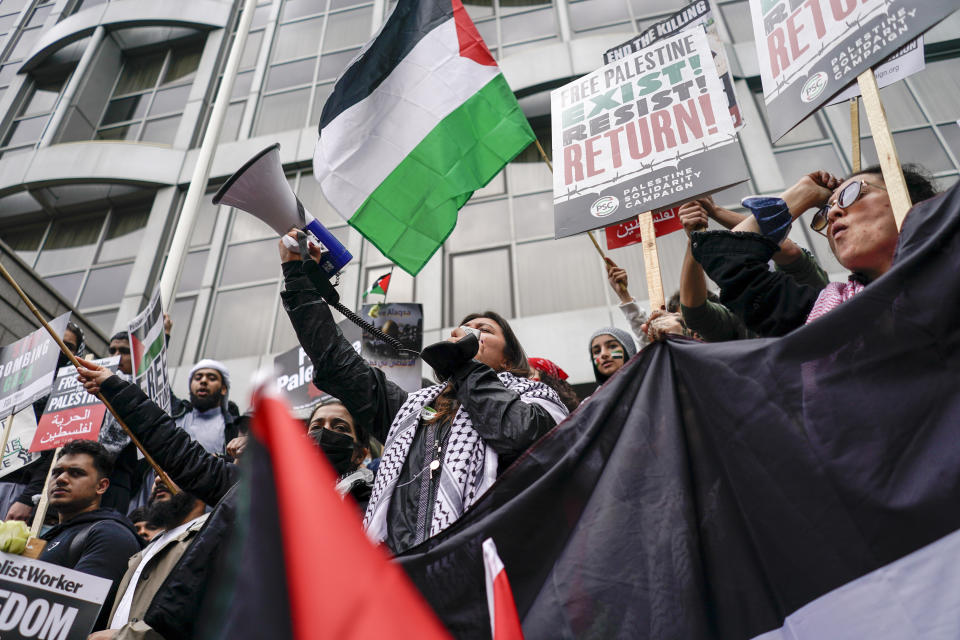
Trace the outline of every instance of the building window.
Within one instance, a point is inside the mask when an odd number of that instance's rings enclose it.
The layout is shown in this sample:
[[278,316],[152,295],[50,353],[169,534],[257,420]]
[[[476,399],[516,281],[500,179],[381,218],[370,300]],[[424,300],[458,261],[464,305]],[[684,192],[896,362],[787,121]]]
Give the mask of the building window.
[[0,2],[0,51],[2,51],[6,44],[9,36],[14,33],[14,29],[21,12],[26,4],[26,0],[10,0],[8,1]]
[[[220,143],[235,141],[246,136],[248,132],[240,130],[249,96],[251,92],[255,69],[262,46],[271,8],[271,0],[260,2],[255,9],[250,28],[243,50],[220,136]],[[215,89],[211,96],[206,115],[207,120],[213,108],[213,103],[223,78],[222,69]],[[238,16],[222,65],[225,66],[236,34],[236,26],[241,18],[242,10]]]
[[58,102],[63,89],[70,78],[68,76],[47,80],[35,79],[28,95],[17,112],[0,146],[0,156],[7,156],[32,150],[41,139],[50,117]]
[[115,205],[81,214],[59,216],[51,222],[0,229],[0,237],[8,244],[72,305],[76,307],[104,332],[110,333],[137,255],[143,241],[151,203],[141,201],[135,204]]
[[373,16],[373,5],[369,2],[356,2],[349,0],[332,0],[328,3],[304,0],[285,0],[274,36],[253,135],[264,135],[284,130],[301,128],[318,123],[324,103],[332,92],[335,79],[359,52],[361,46],[369,40]]
[[[15,43],[4,62],[8,64],[23,61],[31,51],[42,34],[42,30],[47,18],[54,7],[54,2],[50,0],[38,0],[29,10],[17,34]],[[16,9],[25,3],[17,1],[8,3],[4,1],[0,7],[0,14]]]
[[552,0],[465,0],[464,5],[494,57],[499,58],[535,42],[540,43],[559,39],[559,30],[556,13]]
[[99,140],[122,140],[172,144],[189,95],[202,50],[202,43],[190,42],[170,46],[164,50],[143,54],[126,55],[111,98],[106,106],[94,137]]

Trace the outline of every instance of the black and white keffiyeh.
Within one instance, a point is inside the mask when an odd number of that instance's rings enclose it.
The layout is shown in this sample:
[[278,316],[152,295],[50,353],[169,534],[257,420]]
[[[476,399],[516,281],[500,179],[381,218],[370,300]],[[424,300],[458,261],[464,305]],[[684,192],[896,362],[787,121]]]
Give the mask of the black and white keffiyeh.
[[[458,519],[496,480],[498,468],[498,457],[495,451],[485,443],[473,426],[467,411],[461,405],[454,417],[441,467],[439,484],[429,529],[429,536],[436,535]],[[387,518],[392,495],[420,421],[421,411],[438,397],[446,385],[438,384],[410,394],[393,421],[387,439],[364,520],[368,536],[377,543],[386,540],[388,527]],[[506,388],[519,394],[522,401],[540,405],[559,423],[567,413],[555,391],[543,383],[502,372],[497,375]]]

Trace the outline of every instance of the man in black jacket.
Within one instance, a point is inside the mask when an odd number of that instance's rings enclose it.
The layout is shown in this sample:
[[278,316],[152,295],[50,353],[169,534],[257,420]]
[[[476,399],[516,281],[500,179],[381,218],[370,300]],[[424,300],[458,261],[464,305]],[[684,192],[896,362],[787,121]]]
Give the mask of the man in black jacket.
[[[48,542],[40,556],[40,560],[111,580],[113,584],[105,602],[112,602],[119,581],[125,572],[129,558],[141,549],[141,541],[127,520],[114,510],[100,509],[101,498],[109,486],[108,476],[112,470],[111,456],[102,445],[95,441],[75,440],[64,446],[60,451],[50,477],[48,487],[50,508],[58,515],[59,522],[41,537]],[[95,625],[94,630],[105,628],[110,607],[104,607]]]
[[81,374],[96,373],[100,378],[94,382],[89,375],[84,385],[91,393],[100,390],[151,455],[180,488],[190,493],[214,508],[191,544],[159,588],[141,619],[164,638],[188,639],[197,637],[194,626],[200,615],[208,582],[224,561],[222,555],[232,534],[236,510],[236,484],[239,478],[238,466],[209,453],[136,386],[88,362],[80,361],[86,367]]

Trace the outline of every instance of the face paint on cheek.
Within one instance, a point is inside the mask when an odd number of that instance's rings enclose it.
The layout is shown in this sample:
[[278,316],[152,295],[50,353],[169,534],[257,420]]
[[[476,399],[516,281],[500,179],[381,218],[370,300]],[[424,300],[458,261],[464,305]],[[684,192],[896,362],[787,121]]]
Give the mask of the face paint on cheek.
[[601,358],[600,354],[593,354],[593,360],[595,367],[599,367],[601,363]]
[[610,353],[612,359],[619,360],[624,360],[624,351],[621,349],[611,349]]

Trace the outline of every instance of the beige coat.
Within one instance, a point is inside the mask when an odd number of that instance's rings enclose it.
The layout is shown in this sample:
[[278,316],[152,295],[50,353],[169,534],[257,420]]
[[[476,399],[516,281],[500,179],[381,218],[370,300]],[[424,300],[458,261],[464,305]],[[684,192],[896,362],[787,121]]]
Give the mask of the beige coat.
[[[186,530],[167,544],[164,548],[151,557],[148,564],[142,571],[136,586],[130,609],[128,623],[118,630],[115,640],[161,640],[162,636],[140,619],[146,612],[158,590],[185,552],[205,522],[209,514],[204,514]],[[113,617],[130,581],[141,562],[145,551],[141,551],[130,558],[127,571],[121,580],[108,621],[112,621]]]

